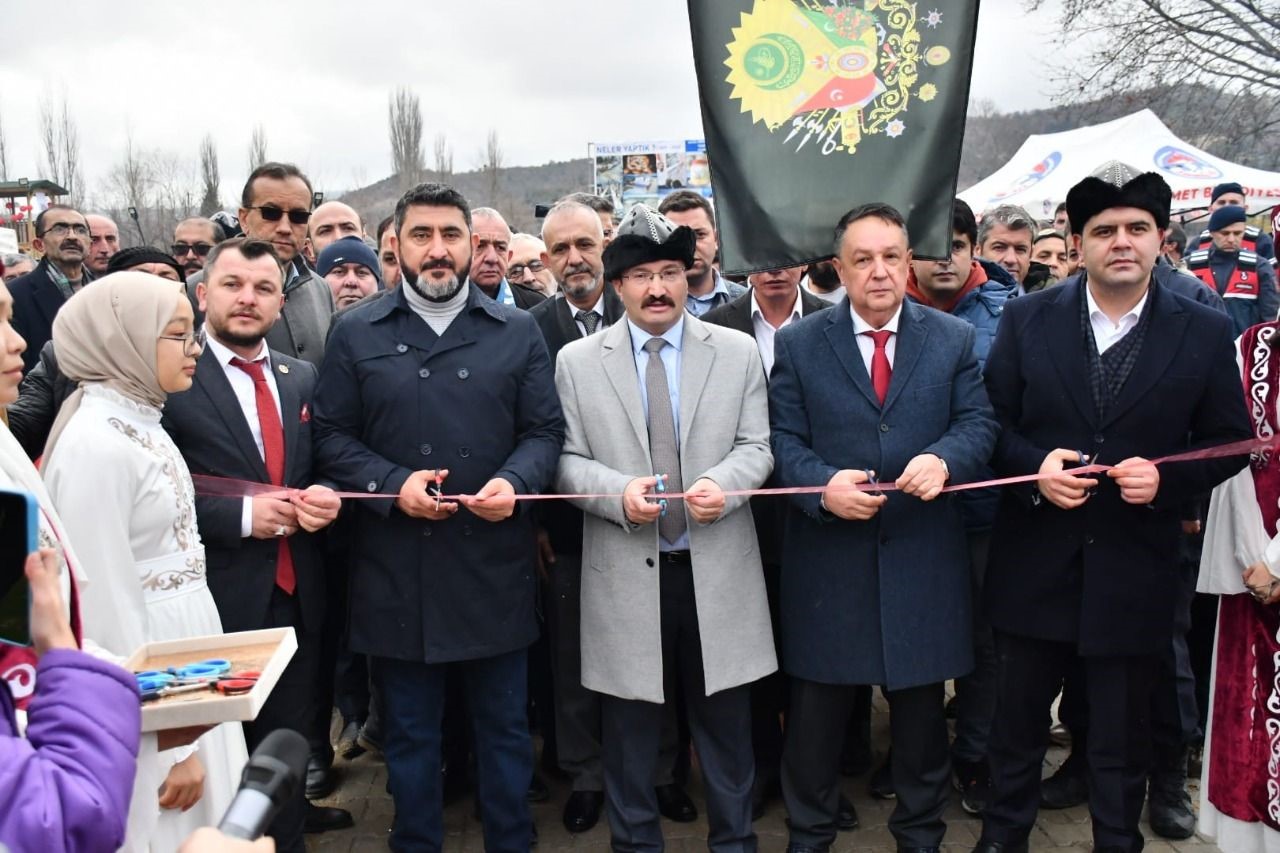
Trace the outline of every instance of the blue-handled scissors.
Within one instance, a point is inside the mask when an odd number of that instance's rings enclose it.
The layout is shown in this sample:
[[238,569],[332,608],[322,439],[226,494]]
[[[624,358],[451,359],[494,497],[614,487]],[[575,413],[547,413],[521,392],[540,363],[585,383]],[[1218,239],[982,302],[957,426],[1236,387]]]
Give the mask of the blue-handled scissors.
[[[666,475],[656,475],[657,480],[655,488],[655,492],[661,494],[666,493],[667,489],[665,483]],[[660,516],[666,516],[669,502],[664,498],[660,498],[658,502],[661,509]]]
[[864,471],[864,473],[867,479],[867,483],[872,486],[874,491],[870,492],[878,496],[883,495],[878,478],[874,471],[868,469]]

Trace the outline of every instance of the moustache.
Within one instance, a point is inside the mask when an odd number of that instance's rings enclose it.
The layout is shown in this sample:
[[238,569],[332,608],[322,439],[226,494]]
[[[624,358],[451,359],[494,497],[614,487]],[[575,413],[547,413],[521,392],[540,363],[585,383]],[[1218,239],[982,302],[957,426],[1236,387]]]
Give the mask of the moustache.
[[420,272],[426,272],[435,269],[444,269],[455,273],[456,271],[451,260],[444,259],[424,263],[420,268]]
[[570,264],[565,269],[564,274],[566,278],[572,275],[585,274],[594,276],[595,272],[588,264],[584,263]]
[[60,244],[60,250],[65,251],[75,249],[83,250],[83,245],[80,241],[73,239],[69,239]]
[[239,317],[256,320],[261,319],[260,315],[254,311],[242,311],[240,312],[234,312],[230,315],[233,319]]
[[650,307],[656,305],[663,305],[675,308],[674,302],[670,299],[664,296],[661,297],[651,297],[644,300],[641,307],[644,308]]

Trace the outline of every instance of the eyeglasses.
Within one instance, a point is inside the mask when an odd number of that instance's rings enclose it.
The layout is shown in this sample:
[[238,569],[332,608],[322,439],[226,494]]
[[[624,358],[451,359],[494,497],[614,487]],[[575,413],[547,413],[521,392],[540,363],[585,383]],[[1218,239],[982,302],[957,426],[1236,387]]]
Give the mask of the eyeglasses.
[[56,223],[51,225],[39,236],[52,235],[59,238],[64,236],[69,232],[80,237],[88,237],[90,233],[89,229],[86,225],[80,224]]
[[648,285],[660,278],[664,284],[673,284],[685,279],[685,272],[678,268],[668,268],[657,272],[649,271],[636,271],[623,274],[623,280],[628,283]]
[[206,333],[203,327],[188,334],[180,336],[164,335],[159,336],[159,340],[169,340],[183,342],[183,354],[187,356],[197,356],[204,348],[207,340]]
[[296,225],[303,225],[308,222],[311,215],[309,210],[293,209],[286,211],[277,206],[271,205],[260,206],[246,208],[250,210],[257,210],[265,221],[276,222],[287,214],[290,223]]
[[195,244],[179,243],[175,243],[171,245],[171,252],[173,256],[180,258],[189,253],[193,253],[199,257],[205,257],[213,248],[212,244],[200,242]]
[[509,266],[508,271],[508,278],[522,278],[526,271],[535,275],[545,270],[546,266],[540,261],[535,260],[525,264],[517,264]]

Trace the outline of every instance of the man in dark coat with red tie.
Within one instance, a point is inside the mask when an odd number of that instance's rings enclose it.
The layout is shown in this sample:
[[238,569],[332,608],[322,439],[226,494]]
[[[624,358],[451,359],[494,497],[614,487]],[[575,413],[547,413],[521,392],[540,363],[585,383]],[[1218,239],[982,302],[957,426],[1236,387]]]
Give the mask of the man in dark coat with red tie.
[[[341,503],[331,490],[315,484],[312,465],[311,399],[316,379],[315,366],[269,349],[263,338],[281,311],[283,278],[280,262],[271,244],[237,237],[212,249],[197,294],[204,312],[206,342],[191,389],[168,400],[162,421],[193,473],[299,489],[288,499],[264,496],[224,497],[196,496],[197,522],[206,550],[209,583],[225,632],[292,627],[299,648],[256,719],[244,727],[250,751],[270,732],[285,727],[307,735],[314,712],[326,591],[318,532],[336,518]],[[304,851],[302,833],[350,826],[353,818],[343,810],[308,806],[300,788],[269,829],[279,850]]]
[[[836,266],[849,300],[778,330],[768,393],[777,486],[826,486],[825,492],[792,497],[783,540],[781,599],[783,666],[793,683],[782,765],[782,788],[790,825],[789,851],[826,851],[836,836],[840,742],[857,685],[883,685],[891,708],[892,768],[897,804],[888,824],[900,850],[937,850],[945,832],[943,816],[950,790],[947,731],[943,708],[943,682],[967,673],[972,665],[969,567],[964,528],[956,500],[940,494],[946,483],[976,480],[994,445],[996,430],[974,351],[975,330],[970,323],[904,300],[911,255],[904,219],[890,205],[869,204],[846,213],[835,229]],[[885,495],[855,490],[873,477],[900,488]]]

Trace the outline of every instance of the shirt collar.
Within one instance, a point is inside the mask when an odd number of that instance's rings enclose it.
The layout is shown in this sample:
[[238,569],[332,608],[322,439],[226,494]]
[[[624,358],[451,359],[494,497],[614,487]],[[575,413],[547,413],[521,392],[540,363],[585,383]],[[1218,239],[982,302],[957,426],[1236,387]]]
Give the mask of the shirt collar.
[[[633,354],[638,358],[643,351],[644,345],[655,336],[635,325],[628,316],[627,323],[633,348]],[[682,347],[682,338],[685,318],[682,314],[675,324],[660,336],[678,352]]]
[[729,295],[729,291],[724,279],[714,267],[712,273],[714,285],[712,290],[704,296],[700,296],[693,294],[689,294],[690,297],[699,302],[706,302],[714,300],[718,298],[722,295],[727,298]]
[[[797,287],[792,306],[787,316],[782,325],[784,326],[798,319],[802,316],[800,293]],[[757,317],[764,319],[763,314],[755,297],[754,287],[750,292],[750,314],[753,320]]]
[[[1123,315],[1113,325],[1118,327],[1130,320],[1135,323],[1140,317],[1151,291],[1149,286],[1137,304]],[[1091,320],[1096,319],[1104,320],[1108,323],[1112,322],[1108,316],[1100,309],[1093,296],[1086,280],[1083,284],[1086,296],[1087,309]]]
[[[856,312],[850,303],[850,311],[854,328],[855,335],[879,330],[876,330],[859,315]],[[902,309],[901,302],[896,311],[890,319],[880,330],[886,330],[896,335],[898,331],[899,322]]]
[[[233,359],[240,357],[216,339],[206,322],[205,326],[206,338],[206,346],[214,355],[219,363],[225,370]],[[270,363],[269,350],[264,339],[260,344],[258,354],[246,361],[263,361],[269,369]]]
[[604,291],[602,289],[595,303],[591,308],[584,311],[576,306],[566,298],[566,302],[570,310],[572,318],[576,319],[580,314],[593,312],[599,314],[603,320],[603,311]]

